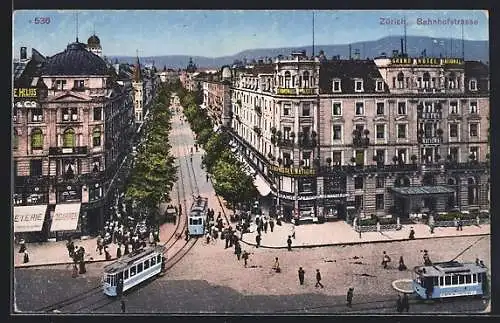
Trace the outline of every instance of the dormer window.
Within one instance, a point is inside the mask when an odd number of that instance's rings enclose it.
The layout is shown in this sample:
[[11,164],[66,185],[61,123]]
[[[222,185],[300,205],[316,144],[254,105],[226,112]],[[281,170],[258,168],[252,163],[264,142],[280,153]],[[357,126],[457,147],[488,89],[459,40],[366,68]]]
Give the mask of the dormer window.
[[363,92],[363,81],[361,80],[355,80],[355,92]]
[[377,80],[376,83],[376,91],[381,92],[384,90],[384,82],[380,80]]
[[477,81],[475,79],[471,79],[469,82],[469,89],[472,91],[477,91]]
[[333,80],[333,92],[341,92],[341,81],[339,80]]
[[56,89],[59,90],[64,90],[66,85],[66,80],[57,80],[56,83]]
[[84,88],[84,80],[74,80],[74,83],[73,90],[80,91],[82,91]]

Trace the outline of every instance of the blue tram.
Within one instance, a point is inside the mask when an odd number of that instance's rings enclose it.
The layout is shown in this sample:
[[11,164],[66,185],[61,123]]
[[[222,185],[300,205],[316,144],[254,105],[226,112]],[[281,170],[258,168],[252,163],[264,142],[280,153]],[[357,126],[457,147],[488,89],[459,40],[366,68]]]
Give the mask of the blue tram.
[[155,247],[149,247],[135,251],[124,256],[115,262],[104,267],[103,282],[103,286],[104,294],[111,296],[117,296],[119,293],[116,288],[120,285],[119,281],[122,280],[121,293],[139,284],[152,277],[156,276],[162,272],[162,269],[166,260],[164,256],[165,248],[164,246],[157,246]]
[[421,299],[435,299],[451,297],[479,295],[483,295],[486,291],[488,287],[487,276],[487,268],[483,265],[472,263],[462,263],[455,261],[436,263],[430,266],[418,266],[414,268],[413,290]]
[[205,230],[207,218],[208,208],[208,198],[203,197],[199,196],[194,199],[194,200],[188,215],[188,231],[190,236],[199,236],[205,234]]

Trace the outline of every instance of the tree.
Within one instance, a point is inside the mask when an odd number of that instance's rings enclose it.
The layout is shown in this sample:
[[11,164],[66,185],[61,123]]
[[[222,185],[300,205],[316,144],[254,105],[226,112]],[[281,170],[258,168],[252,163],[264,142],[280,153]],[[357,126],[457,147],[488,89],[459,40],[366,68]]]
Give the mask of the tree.
[[244,203],[257,197],[258,193],[253,183],[253,178],[242,171],[242,166],[235,163],[231,163],[221,159],[216,162],[213,168],[214,186],[216,193],[223,197],[229,204],[232,209],[239,203]]

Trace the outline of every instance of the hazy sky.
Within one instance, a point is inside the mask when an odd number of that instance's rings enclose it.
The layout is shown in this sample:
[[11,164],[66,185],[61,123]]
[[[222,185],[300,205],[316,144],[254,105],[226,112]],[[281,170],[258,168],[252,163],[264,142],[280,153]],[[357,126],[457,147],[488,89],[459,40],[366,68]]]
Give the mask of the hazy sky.
[[[312,10],[306,10],[150,10],[102,10],[98,11],[86,10],[78,10],[79,40],[85,43],[94,30],[101,41],[104,55],[135,55],[137,48],[140,56],[169,55],[185,55],[215,57],[235,54],[245,49],[287,47],[308,45],[312,43]],[[387,10],[373,11],[357,10],[351,11],[315,10],[315,41],[316,45],[346,44],[350,42],[375,40],[390,35],[401,35],[404,27],[395,23],[381,24],[381,18],[396,19],[406,17],[407,25],[407,35],[453,38],[461,38],[461,25],[422,25],[417,19],[464,19],[477,20],[477,25],[464,25],[464,38],[468,40],[488,40],[488,12],[480,10],[445,10],[391,11]],[[65,49],[68,43],[76,41],[76,11],[64,10],[22,10],[14,12],[13,23],[13,51],[16,58],[21,46],[28,46],[28,54],[34,47],[44,55],[52,55]],[[34,22],[36,17],[50,17],[50,24],[40,24]]]

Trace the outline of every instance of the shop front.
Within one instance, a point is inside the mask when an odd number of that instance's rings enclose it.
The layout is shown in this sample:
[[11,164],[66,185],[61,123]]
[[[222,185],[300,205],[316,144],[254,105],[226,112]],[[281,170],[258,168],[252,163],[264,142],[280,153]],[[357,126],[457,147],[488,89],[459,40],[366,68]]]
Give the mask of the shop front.
[[46,240],[47,232],[45,222],[47,210],[47,204],[41,205],[17,206],[14,207],[14,214],[13,218],[14,230],[16,241],[23,240],[27,242],[38,242]]
[[328,196],[323,199],[323,206],[322,215],[326,221],[331,220],[346,219],[347,213],[347,194],[334,194],[334,196]]
[[316,199],[312,199],[302,200],[299,196],[298,205],[299,209],[296,217],[295,220],[296,223],[301,222],[306,222],[310,221],[315,222],[317,221],[316,212],[315,213],[316,207]]
[[72,236],[79,235],[81,232],[79,220],[80,220],[80,215],[81,203],[64,203],[56,205],[53,215],[51,219],[51,226],[50,228],[51,236],[56,238],[57,241],[64,240]]

